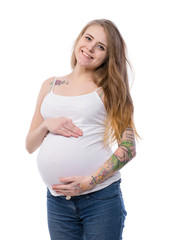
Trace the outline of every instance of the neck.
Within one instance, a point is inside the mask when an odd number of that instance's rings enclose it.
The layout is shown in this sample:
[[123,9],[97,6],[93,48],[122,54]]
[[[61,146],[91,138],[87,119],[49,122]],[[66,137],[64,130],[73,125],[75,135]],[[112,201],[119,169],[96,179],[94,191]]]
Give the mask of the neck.
[[74,79],[78,79],[78,81],[93,81],[93,71],[89,69],[87,69],[78,65],[76,65],[75,68],[71,74]]

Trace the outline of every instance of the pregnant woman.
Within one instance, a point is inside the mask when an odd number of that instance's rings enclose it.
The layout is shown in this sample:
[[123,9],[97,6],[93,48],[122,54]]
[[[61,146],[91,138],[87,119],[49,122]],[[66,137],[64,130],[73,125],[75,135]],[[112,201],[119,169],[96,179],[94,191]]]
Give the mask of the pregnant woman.
[[47,202],[48,224],[51,240],[118,240],[122,239],[122,234],[126,213],[120,187],[121,178],[119,170],[129,162],[136,155],[135,142],[135,135],[139,137],[135,128],[133,120],[133,103],[130,94],[127,71],[126,47],[123,38],[114,23],[109,20],[103,19],[92,21],[85,26],[75,42],[71,62],[73,70],[70,74],[62,77],[53,77],[48,79],[43,83],[39,94],[35,111],[29,131],[26,140],[26,147],[29,153],[32,153],[41,145],[38,155],[37,161],[40,174],[47,188]]

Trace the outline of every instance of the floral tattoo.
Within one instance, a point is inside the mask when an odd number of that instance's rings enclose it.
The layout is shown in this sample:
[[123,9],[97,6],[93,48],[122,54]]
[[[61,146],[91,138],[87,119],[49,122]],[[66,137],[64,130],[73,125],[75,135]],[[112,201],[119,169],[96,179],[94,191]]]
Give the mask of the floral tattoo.
[[62,84],[67,84],[68,86],[69,82],[70,81],[62,80],[64,81],[58,80],[56,80],[55,83],[55,85],[59,85],[60,86]]

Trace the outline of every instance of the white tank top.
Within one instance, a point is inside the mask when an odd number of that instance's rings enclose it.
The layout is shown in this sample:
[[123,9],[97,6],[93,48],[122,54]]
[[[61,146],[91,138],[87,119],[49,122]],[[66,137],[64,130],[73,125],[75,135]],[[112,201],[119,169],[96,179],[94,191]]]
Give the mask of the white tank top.
[[[55,85],[56,78],[51,90],[45,97],[41,105],[41,113],[44,119],[51,118],[65,117],[72,119],[73,123],[83,131],[83,135],[77,138],[73,137],[66,137],[56,134],[48,133],[44,139],[38,153],[37,159],[38,167],[41,176],[47,187],[53,196],[58,196],[59,194],[52,190],[52,185],[61,183],[57,179],[61,177],[78,176],[90,176],[102,165],[108,160],[113,153],[112,149],[109,147],[105,148],[103,142],[105,128],[104,123],[107,114],[103,103],[97,92],[98,90],[87,94],[76,96],[63,96],[54,94],[53,89]],[[113,175],[113,176],[101,183],[91,190],[84,192],[84,194],[99,190],[106,187],[112,183],[120,179],[120,173],[119,171]]]

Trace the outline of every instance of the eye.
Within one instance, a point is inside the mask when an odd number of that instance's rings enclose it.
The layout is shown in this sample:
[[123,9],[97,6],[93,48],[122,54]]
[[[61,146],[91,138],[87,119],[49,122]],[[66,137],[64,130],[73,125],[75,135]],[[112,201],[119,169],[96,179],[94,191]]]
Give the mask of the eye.
[[103,51],[106,49],[101,45],[98,45],[98,48]]
[[88,36],[85,36],[85,38],[89,41],[92,39]]

